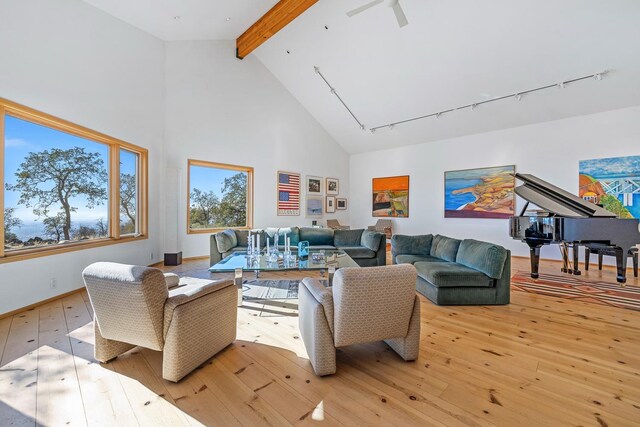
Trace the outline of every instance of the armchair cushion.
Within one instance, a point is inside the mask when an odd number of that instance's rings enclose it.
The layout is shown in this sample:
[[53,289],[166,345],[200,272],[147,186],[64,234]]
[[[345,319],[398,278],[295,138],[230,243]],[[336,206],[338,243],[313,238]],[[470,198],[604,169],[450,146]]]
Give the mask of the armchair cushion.
[[358,229],[356,230],[335,230],[334,235],[334,244],[336,247],[347,246],[359,246],[361,241],[361,237],[364,230],[362,229]]
[[333,332],[334,322],[334,308],[332,288],[326,286],[321,279],[310,278],[304,278],[301,283],[310,293],[318,303],[320,303],[323,307],[326,319],[330,330]]
[[460,245],[456,258],[456,262],[484,273],[488,276],[495,279],[500,279],[502,276],[506,258],[507,258],[507,250],[501,246],[486,242],[483,242],[471,239],[464,239]]
[[215,234],[216,238],[216,241],[218,252],[223,253],[238,245],[238,241],[234,230],[225,230]]
[[179,306],[185,304],[229,286],[234,286],[233,280],[229,279],[225,279],[213,281],[205,279],[187,277],[180,279],[180,286],[174,289],[170,290],[169,295],[164,307],[164,337],[166,337],[175,309]]
[[168,289],[171,289],[179,285],[179,281],[180,279],[178,275],[174,273],[164,273],[165,280]]
[[336,347],[407,336],[409,322],[413,308],[415,296],[416,270],[412,265],[403,264],[399,265],[364,268],[349,267],[340,269],[335,273],[333,282],[334,312],[334,341]]
[[373,251],[377,251],[379,249],[382,236],[382,234],[374,231],[364,230],[361,237],[361,245]]
[[163,309],[168,293],[165,277],[159,269],[147,267],[121,264],[108,262],[97,262],[87,267],[82,273],[95,315],[101,335],[106,339],[139,345],[155,350],[163,350]]

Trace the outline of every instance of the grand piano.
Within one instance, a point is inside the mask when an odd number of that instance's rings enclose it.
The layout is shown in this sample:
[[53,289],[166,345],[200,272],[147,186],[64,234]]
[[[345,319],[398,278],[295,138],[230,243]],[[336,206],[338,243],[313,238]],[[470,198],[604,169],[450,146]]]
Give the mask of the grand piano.
[[[510,218],[510,237],[524,241],[530,248],[531,268],[531,278],[537,278],[541,246],[551,244],[561,244],[565,273],[581,274],[578,268],[578,246],[583,245],[598,245],[614,248],[617,268],[617,281],[623,285],[626,281],[627,252],[640,241],[640,227],[638,219],[620,219],[615,214],[532,175],[515,173],[515,177],[524,184],[515,188],[516,194],[527,201],[520,214]],[[573,269],[568,268],[568,246],[573,247]],[[530,202],[540,208],[531,214],[527,210]]]

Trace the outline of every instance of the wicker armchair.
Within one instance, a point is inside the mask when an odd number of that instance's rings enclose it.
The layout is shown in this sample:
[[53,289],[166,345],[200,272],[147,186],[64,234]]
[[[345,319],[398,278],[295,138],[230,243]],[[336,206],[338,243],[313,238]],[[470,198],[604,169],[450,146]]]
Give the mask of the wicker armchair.
[[103,262],[89,265],[83,272],[83,277],[95,315],[94,320],[95,342],[95,359],[104,364],[136,346],[140,346],[163,352],[163,379],[177,382],[185,376],[235,340],[236,336],[237,302],[237,290],[232,280],[214,281],[184,277],[178,287],[168,290],[169,281],[175,281],[175,276],[166,279],[160,269]]
[[351,226],[341,225],[337,219],[327,219],[327,227],[336,230],[349,230]]
[[299,326],[301,335],[314,371],[319,376],[329,375],[336,372],[336,348],[361,343],[383,340],[406,361],[418,359],[420,339],[420,301],[415,292],[417,274],[415,268],[409,264],[398,265],[363,268],[342,268],[335,273],[332,287],[328,288],[318,279],[304,278],[299,287]]
[[375,231],[386,234],[388,240],[390,240],[392,236],[392,226],[393,224],[391,220],[387,219],[379,219],[374,226],[369,226],[367,229],[371,231]]

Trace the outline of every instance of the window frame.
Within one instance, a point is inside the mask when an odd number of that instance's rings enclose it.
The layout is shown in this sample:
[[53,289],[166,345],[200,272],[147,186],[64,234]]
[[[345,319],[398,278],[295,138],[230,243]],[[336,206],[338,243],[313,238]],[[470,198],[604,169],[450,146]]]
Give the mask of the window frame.
[[[148,150],[40,111],[0,98],[0,223],[4,224],[5,166],[5,116],[8,115],[25,121],[79,137],[108,147],[108,163],[107,168],[109,175],[108,190],[109,236],[83,241],[66,243],[62,245],[55,245],[5,251],[4,246],[5,231],[4,226],[0,227],[0,264],[103,246],[147,239],[148,235]],[[139,234],[120,236],[120,206],[119,191],[120,183],[119,156],[121,147],[139,155],[139,189],[138,202],[140,206],[139,223]]]
[[[248,230],[253,229],[254,209],[254,167],[236,165],[207,161],[192,159],[188,159],[187,164],[187,176],[186,221],[187,234],[202,234],[216,232],[227,229]],[[221,227],[207,228],[191,229],[191,220],[190,213],[191,209],[190,202],[190,197],[191,189],[190,178],[191,166],[205,167],[230,170],[238,171],[247,173],[247,202],[246,225],[241,227]]]

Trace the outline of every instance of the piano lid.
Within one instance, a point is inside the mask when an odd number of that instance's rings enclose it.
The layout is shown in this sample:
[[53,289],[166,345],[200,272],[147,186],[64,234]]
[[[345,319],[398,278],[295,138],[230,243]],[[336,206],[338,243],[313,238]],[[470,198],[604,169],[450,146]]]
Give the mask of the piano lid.
[[549,183],[530,174],[522,174],[516,173],[514,176],[525,184],[515,188],[516,194],[528,201],[559,216],[568,217],[609,217],[616,218],[617,215],[609,211]]

